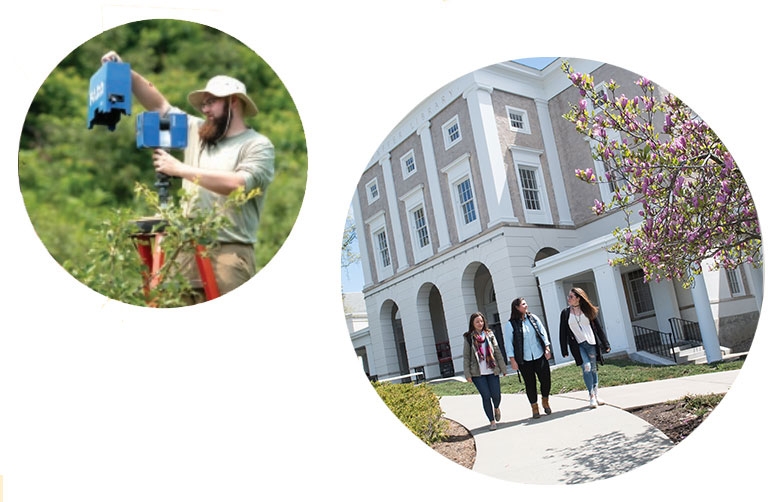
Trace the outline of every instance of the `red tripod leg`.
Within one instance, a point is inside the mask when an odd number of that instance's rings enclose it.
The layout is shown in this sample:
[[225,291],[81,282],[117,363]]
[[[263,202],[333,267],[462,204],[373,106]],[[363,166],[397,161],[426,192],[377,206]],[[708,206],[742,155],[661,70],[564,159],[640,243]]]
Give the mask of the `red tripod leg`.
[[[164,256],[161,246],[161,242],[163,237],[163,233],[157,233],[153,234],[141,234],[135,236],[136,247],[143,263],[147,268],[143,273],[143,288],[146,298],[150,295],[151,290],[159,284],[161,278],[159,273],[163,264]],[[151,235],[153,235],[154,239],[152,244]]]
[[195,257],[205,293],[206,300],[211,300],[220,296],[217,283],[211,262],[206,253],[205,247],[201,245],[196,245]]
[[151,242],[147,235],[142,235],[140,236],[136,236],[135,241],[138,252],[142,261],[146,266],[148,270],[143,272],[143,285],[144,293],[147,297],[150,292],[149,284],[150,272],[152,268],[153,256]]
[[155,238],[150,275],[150,281],[149,285],[150,289],[155,288],[161,280],[160,271],[164,261],[164,255],[161,244],[163,239],[163,234],[160,233],[155,234]]

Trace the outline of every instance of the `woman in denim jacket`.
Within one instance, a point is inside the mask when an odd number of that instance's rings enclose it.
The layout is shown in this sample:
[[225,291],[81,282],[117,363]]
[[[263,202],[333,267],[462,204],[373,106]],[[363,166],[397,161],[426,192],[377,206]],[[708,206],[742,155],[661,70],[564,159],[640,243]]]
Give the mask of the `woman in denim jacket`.
[[551,414],[549,399],[551,388],[551,373],[549,361],[552,356],[549,338],[544,327],[539,318],[529,312],[526,300],[522,297],[514,300],[511,305],[511,313],[509,322],[505,324],[504,341],[507,356],[513,369],[520,372],[525,383],[526,394],[532,409],[532,418],[536,419],[540,418],[537,387],[537,377],[542,398],[542,404],[545,414]]

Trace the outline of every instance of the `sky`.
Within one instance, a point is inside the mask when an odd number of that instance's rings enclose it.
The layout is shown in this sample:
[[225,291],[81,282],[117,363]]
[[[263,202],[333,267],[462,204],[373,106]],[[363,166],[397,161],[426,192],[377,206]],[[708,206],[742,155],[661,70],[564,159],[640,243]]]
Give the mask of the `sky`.
[[[359,292],[362,290],[364,282],[362,265],[359,261],[358,263],[354,263],[342,269],[341,273],[342,291],[346,293],[351,292]],[[353,244],[353,252],[359,253],[358,241],[356,239]]]

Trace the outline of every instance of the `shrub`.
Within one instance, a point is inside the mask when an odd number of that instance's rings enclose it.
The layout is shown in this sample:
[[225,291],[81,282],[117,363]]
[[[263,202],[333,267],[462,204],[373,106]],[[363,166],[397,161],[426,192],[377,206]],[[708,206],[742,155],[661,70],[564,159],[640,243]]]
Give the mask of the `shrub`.
[[719,403],[723,398],[725,394],[716,394],[694,395],[690,394],[685,396],[682,400],[684,408],[698,417],[702,417],[711,412]]
[[444,440],[448,423],[442,418],[443,413],[438,398],[426,383],[418,385],[408,384],[382,383],[376,382],[372,385],[388,407],[406,427],[427,444],[433,444]]

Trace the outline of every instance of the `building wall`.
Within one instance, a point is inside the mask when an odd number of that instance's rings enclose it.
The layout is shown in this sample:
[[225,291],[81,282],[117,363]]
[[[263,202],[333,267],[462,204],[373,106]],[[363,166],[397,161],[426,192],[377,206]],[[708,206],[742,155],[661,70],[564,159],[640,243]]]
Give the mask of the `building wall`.
[[[564,306],[566,289],[579,280],[596,288],[607,304],[604,317],[614,350],[632,352],[634,345],[622,270],[609,268],[605,248],[585,248],[590,241],[610,235],[613,228],[624,223],[620,212],[597,218],[590,209],[594,200],[601,197],[600,187],[577,180],[573,170],[594,167],[589,145],[562,116],[580,95],[556,74],[542,77],[499,64],[454,81],[413,110],[378,149],[358,185],[359,223],[369,222],[375,215],[384,214],[391,255],[391,274],[381,279],[376,272],[374,244],[368,224],[360,230],[366,241],[361,248],[369,278],[364,292],[371,340],[370,372],[383,376],[399,372],[395,326],[402,326],[409,368],[424,366],[428,378],[439,374],[435,344],[446,336],[450,342],[457,371],[461,371],[462,333],[466,330],[470,313],[488,309],[489,321],[507,322],[513,298],[526,297],[530,310],[537,311],[557,344],[557,317]],[[542,184],[552,218],[547,224],[528,224],[526,219],[513,151],[516,147],[538,154]],[[449,167],[468,162],[477,209],[477,233],[468,237],[459,236],[454,196],[450,188]],[[724,294],[714,301],[726,311],[716,310],[720,335],[743,345],[733,334],[756,325],[758,307],[755,294],[723,304]],[[431,255],[418,260],[413,253],[411,228],[403,197],[421,187],[432,249]],[[670,284],[651,287],[662,302],[659,310],[692,318],[693,296]],[[575,261],[564,258],[562,272],[541,267],[550,282],[537,286],[536,257],[580,248],[587,254]],[[616,67],[580,62],[592,71],[597,80],[615,78],[625,94],[634,95],[636,76]],[[531,134],[513,131],[509,125],[507,106],[526,111]],[[457,115],[462,140],[446,149],[443,125]],[[405,179],[400,158],[412,149],[418,171]],[[380,185],[381,199],[369,205],[365,186],[375,178]],[[509,213],[504,215],[504,205],[493,199],[493,194],[507,196]],[[658,317],[646,321],[663,331],[665,322]],[[431,317],[444,316],[444,328],[431,324]],[[439,290],[439,298],[429,302],[433,287]],[[488,296],[491,283],[496,302]],[[391,316],[398,309],[400,323]],[[482,144],[498,150],[483,151]],[[542,311],[542,299],[549,312]],[[397,200],[389,202],[391,192]]]

